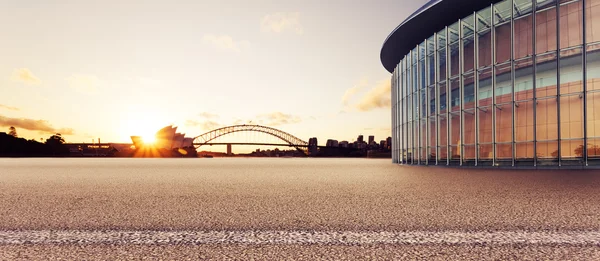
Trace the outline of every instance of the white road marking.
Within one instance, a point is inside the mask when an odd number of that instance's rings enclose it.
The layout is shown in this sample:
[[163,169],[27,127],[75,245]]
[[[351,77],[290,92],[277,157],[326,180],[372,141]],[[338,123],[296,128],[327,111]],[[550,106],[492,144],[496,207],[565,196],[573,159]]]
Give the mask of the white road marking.
[[516,231],[486,232],[432,232],[420,231],[398,232],[302,231],[121,231],[117,230],[107,231],[61,230],[56,231],[46,230],[30,230],[0,231],[0,245],[55,244],[122,244],[145,245],[188,245],[211,244],[250,244],[254,245],[269,244],[298,245],[358,245],[381,244],[408,245],[440,245],[467,245],[471,244],[484,245],[505,245],[510,244],[533,245],[565,245],[588,246],[600,246],[600,232],[596,231],[538,232]]

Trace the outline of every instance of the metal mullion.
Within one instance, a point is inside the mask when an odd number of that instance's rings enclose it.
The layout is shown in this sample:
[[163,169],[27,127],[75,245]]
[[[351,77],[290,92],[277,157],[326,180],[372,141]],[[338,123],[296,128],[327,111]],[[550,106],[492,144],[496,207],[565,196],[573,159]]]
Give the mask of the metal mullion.
[[421,110],[420,112],[421,106],[420,108],[421,103],[420,96],[420,83],[421,85],[420,76],[420,54],[421,52],[420,47],[417,43],[417,53],[416,57],[417,57],[415,65],[416,65],[416,77],[415,81],[417,100],[415,108],[417,108],[416,112],[416,116],[417,126],[416,130],[417,136],[416,134],[417,140],[417,153],[418,155],[417,160],[417,164],[420,165],[421,163],[421,157],[420,159],[421,153],[421,134],[422,132],[420,124],[420,116]]
[[532,79],[533,89],[533,122],[534,120],[533,129],[533,163],[534,167],[537,167],[537,159],[538,161],[537,152],[537,85],[537,52],[536,48],[537,38],[537,32],[536,28],[537,24],[537,4],[536,0],[532,0],[532,57],[533,61],[532,65],[533,81]]
[[[515,54],[514,55],[515,49],[514,45],[515,39],[514,30],[515,12],[514,14],[515,9],[511,7],[511,21],[510,19],[511,35],[510,43],[511,49],[511,56],[510,60],[511,66],[511,83],[512,115],[511,114],[512,120],[512,130],[511,137],[512,151],[511,160],[512,160],[511,165],[515,167],[516,148],[515,139],[516,137],[515,128],[516,130],[515,117],[516,106],[515,101],[515,64],[514,60]],[[514,0],[513,3],[514,6]]]
[[459,133],[460,137],[459,148],[458,148],[460,153],[459,157],[460,163],[458,164],[462,167],[464,159],[464,150],[463,146],[464,142],[464,82],[463,78],[464,68],[464,44],[462,35],[463,27],[462,19],[459,19],[458,24],[459,22],[459,39],[458,37],[459,45],[458,55],[459,59],[459,85],[460,107],[460,113],[459,111],[460,119],[460,129]]
[[479,83],[479,70],[478,72],[479,64],[479,41],[478,22],[479,20],[477,12],[474,12],[475,16],[474,29],[474,81],[475,117],[474,118],[475,126],[475,166],[478,166],[479,156],[479,99],[478,95]]
[[[491,68],[492,74],[492,107],[491,105],[492,111],[492,163],[495,167],[496,163],[496,105],[496,98],[495,94],[496,84],[496,33],[495,20],[493,16],[491,21],[492,25],[490,32],[491,34],[491,52],[492,56],[491,58],[492,64]],[[492,5],[492,14],[494,9],[493,4]]]
[[429,123],[429,107],[430,103],[429,96],[429,84],[430,86],[428,75],[429,77],[429,65],[428,56],[429,44],[427,39],[423,42],[425,43],[424,58],[423,63],[424,61],[424,66],[425,88],[425,145],[424,143],[425,151],[425,165],[429,165],[429,155],[428,157],[429,149],[430,136]]
[[583,32],[582,37],[583,46],[582,52],[583,80],[583,138],[584,136],[583,145],[583,154],[582,154],[585,166],[588,166],[588,149],[587,116],[587,55],[587,48],[586,41],[587,43],[586,28],[587,24],[586,23],[586,12],[585,8],[586,0],[581,0],[583,12],[582,13],[582,28]]
[[450,138],[450,126],[451,128],[450,119],[450,79],[449,81],[451,72],[450,67],[450,51],[449,35],[450,31],[448,26],[445,27],[446,37],[445,43],[446,55],[445,63],[446,75],[446,131],[447,138],[446,141],[446,146],[447,154],[446,165],[449,166],[450,164],[450,157],[451,159],[450,150],[451,145]]
[[557,136],[558,166],[560,167],[562,164],[561,149],[562,151],[561,140],[561,118],[560,114],[561,110],[560,94],[560,87],[561,89],[560,78],[561,71],[560,64],[561,57],[560,52],[560,1],[556,1],[556,45],[557,69],[556,73],[557,77],[556,85],[557,85],[556,91],[557,113]]
[[435,165],[439,165],[439,156],[440,128],[439,119],[438,115],[439,111],[439,94],[438,90],[439,84],[439,60],[438,62],[439,54],[438,37],[437,32],[434,35],[434,54],[433,52],[434,58],[434,93],[436,101],[434,108],[435,111],[434,116],[436,131],[436,145],[435,149],[436,153]]

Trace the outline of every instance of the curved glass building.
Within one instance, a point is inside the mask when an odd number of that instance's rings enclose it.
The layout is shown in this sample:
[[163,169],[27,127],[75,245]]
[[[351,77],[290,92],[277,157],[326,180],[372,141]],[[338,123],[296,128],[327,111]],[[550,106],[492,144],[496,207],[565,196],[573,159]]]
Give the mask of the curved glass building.
[[480,0],[476,1],[458,0],[435,0],[427,3],[396,28],[385,41],[381,51],[381,60],[385,68],[392,73],[392,104],[393,162],[401,164],[475,166],[555,167],[572,166],[583,167],[600,165],[600,0]]

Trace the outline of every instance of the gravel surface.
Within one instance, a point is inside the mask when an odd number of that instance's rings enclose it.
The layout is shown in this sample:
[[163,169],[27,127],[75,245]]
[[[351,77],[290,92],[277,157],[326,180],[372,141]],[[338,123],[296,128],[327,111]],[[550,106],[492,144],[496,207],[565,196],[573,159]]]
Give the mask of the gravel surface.
[[114,246],[100,245],[67,245],[63,246],[51,245],[13,245],[9,246],[0,246],[0,260],[310,260],[438,260],[442,261],[455,260],[543,260],[551,261],[580,260],[586,261],[600,260],[600,247],[543,246],[451,246],[429,245],[407,246],[385,245],[349,246],[324,246],[314,245],[310,246],[288,245],[211,245],[189,246],[172,245],[160,246],[136,245],[118,245]]
[[425,232],[421,231],[399,232],[366,232],[332,231],[326,232],[314,231],[174,231],[0,231],[0,245],[49,244],[78,244],[82,245],[97,244],[120,245],[126,244],[147,245],[185,245],[218,244],[270,245],[274,244],[285,245],[363,245],[382,244],[405,245],[544,245],[600,246],[600,232],[583,231],[561,232],[526,232],[522,231],[506,232]]
[[[361,243],[357,246],[333,245],[262,245],[238,246],[239,242],[222,242],[220,246],[202,245],[114,245],[115,249],[131,253],[163,253],[166,259],[175,258],[166,253],[181,246],[184,251],[205,251],[220,260],[218,251],[225,249],[234,253],[247,250],[255,258],[267,257],[298,256],[294,253],[313,255],[338,252],[340,259],[365,251],[384,259],[400,258],[398,251],[425,255],[432,254],[450,259],[463,259],[457,251],[473,251],[471,256],[495,259],[512,259],[511,248],[519,259],[537,255],[551,259],[584,253],[598,256],[597,234],[600,229],[600,174],[597,170],[491,170],[396,166],[385,160],[349,159],[0,159],[0,232],[7,233],[17,232],[42,233],[49,230],[74,234],[83,231],[183,232],[190,233],[228,231],[232,233],[293,233],[305,231],[327,235],[332,232],[366,235],[375,232],[392,233],[433,233],[439,242],[411,245],[393,244],[385,248]],[[44,244],[0,245],[0,254],[31,253],[47,250],[65,253],[76,249],[119,259],[118,252],[109,252],[110,246],[92,243],[86,246]],[[512,246],[501,244],[492,251],[472,240],[472,235],[491,233],[493,240],[502,240],[498,235],[525,233],[529,235],[552,235],[543,240],[549,241],[556,236],[564,238],[554,245],[528,243]],[[473,242],[466,245],[449,245],[443,237],[457,232]],[[585,243],[570,244],[564,236],[575,232]]]

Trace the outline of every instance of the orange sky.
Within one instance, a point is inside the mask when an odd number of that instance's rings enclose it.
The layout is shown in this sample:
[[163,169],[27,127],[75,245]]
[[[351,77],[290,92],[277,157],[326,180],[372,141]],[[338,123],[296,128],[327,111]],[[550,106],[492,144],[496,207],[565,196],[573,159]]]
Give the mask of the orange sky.
[[426,1],[393,0],[377,1],[137,1],[23,1],[0,1],[0,31],[3,41],[0,51],[0,128],[16,127],[20,136],[31,139],[47,138],[52,133],[61,132],[68,142],[88,142],[99,138],[106,142],[130,142],[130,135],[150,135],[163,126],[173,124],[189,136],[196,136],[217,127],[250,122],[278,128],[306,140],[316,136],[323,145],[328,137],[340,140],[354,140],[358,134],[375,135],[377,140],[390,136],[389,73],[380,65],[379,52],[384,39],[403,19]]

